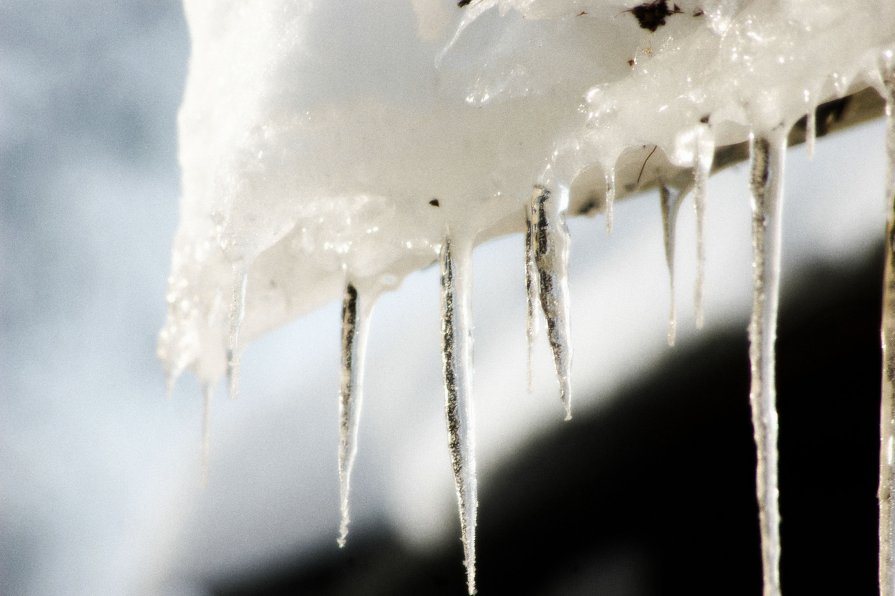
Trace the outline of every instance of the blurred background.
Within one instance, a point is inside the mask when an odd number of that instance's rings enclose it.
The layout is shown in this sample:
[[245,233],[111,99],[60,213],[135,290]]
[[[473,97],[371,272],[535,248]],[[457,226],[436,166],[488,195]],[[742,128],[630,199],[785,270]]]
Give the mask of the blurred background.
[[[397,292],[382,297],[373,315],[359,452],[352,489],[353,526],[346,550],[335,547],[338,527],[337,426],[339,311],[334,303],[258,340],[244,351],[242,399],[230,402],[219,389],[212,406],[210,478],[203,488],[200,471],[202,401],[196,380],[185,377],[168,400],[154,345],[165,314],[164,290],[180,198],[175,119],[186,74],[189,44],[181,7],[175,0],[88,1],[8,0],[0,3],[0,594],[464,594],[462,556],[444,425],[439,346],[438,273],[432,268],[411,275]],[[657,196],[650,193],[616,206],[614,234],[607,235],[602,218],[571,220],[575,420],[564,424],[546,340],[539,337],[532,393],[526,389],[525,312],[521,237],[507,237],[478,248],[474,262],[475,382],[481,502],[478,561],[481,593],[564,594],[759,593],[761,579],[748,392],[747,324],[751,281],[747,168],[744,164],[714,176],[708,186],[706,330],[693,330],[694,223],[689,201],[680,214],[677,264],[678,346],[665,345],[669,297]],[[784,588],[794,593],[873,593],[875,589],[880,277],[884,208],[884,130],[880,119],[820,141],[812,162],[800,146],[789,151],[779,366]]]

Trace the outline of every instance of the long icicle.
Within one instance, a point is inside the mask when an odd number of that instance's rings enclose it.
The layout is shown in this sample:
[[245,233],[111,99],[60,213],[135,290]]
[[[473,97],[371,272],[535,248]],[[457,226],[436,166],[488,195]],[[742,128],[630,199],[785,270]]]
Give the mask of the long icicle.
[[895,499],[893,493],[893,478],[895,474],[895,73],[890,65],[883,64],[883,72],[886,106],[886,123],[887,177],[886,184],[887,212],[881,341],[882,339],[883,364],[881,388],[880,441],[879,519],[879,583],[881,596],[892,596],[895,592]]
[[533,201],[526,206],[525,260],[525,277],[527,317],[527,384],[528,392],[532,393],[533,383],[533,360],[534,344],[538,331],[538,321],[535,310],[538,299],[538,292],[537,273],[535,261],[535,226],[536,214]]
[[705,255],[704,225],[705,221],[705,205],[708,180],[714,160],[715,146],[714,136],[708,124],[700,124],[696,141],[696,161],[694,171],[694,203],[696,223],[697,255],[697,268],[694,289],[695,323],[698,330],[704,326],[704,301]]
[[349,280],[346,284],[342,307],[341,352],[341,384],[339,402],[340,437],[338,457],[340,488],[340,532],[337,541],[340,548],[345,546],[350,522],[349,499],[351,473],[356,459],[358,430],[362,404],[364,367],[369,311],[365,300],[358,292],[357,288]]
[[227,351],[227,376],[230,399],[238,398],[239,394],[240,352],[239,337],[240,329],[244,318],[247,283],[247,271],[239,266],[234,266],[234,281],[229,316],[229,333]]
[[776,409],[775,368],[775,347],[779,291],[781,248],[781,223],[786,136],[781,127],[768,136],[753,139],[751,180],[752,196],[753,274],[753,311],[749,329],[751,372],[752,379],[750,397],[754,435],[757,451],[756,485],[762,546],[764,596],[776,596],[780,594],[779,560],[780,554],[778,488],[778,415]]
[[669,275],[670,293],[670,306],[667,339],[669,346],[674,346],[676,339],[676,312],[674,259],[675,261],[675,238],[676,222],[683,193],[679,192],[673,195],[668,187],[664,183],[659,186],[665,256]]
[[446,400],[446,415],[451,463],[457,494],[468,589],[469,595],[476,594],[475,573],[475,539],[477,508],[477,484],[474,442],[474,428],[473,407],[471,401],[472,373],[469,310],[469,265],[471,247],[465,243],[458,247],[456,256],[451,238],[447,235],[442,246],[440,258],[441,272],[442,343],[443,372]]
[[569,232],[564,220],[564,200],[554,197],[550,191],[541,186],[536,186],[531,197],[536,215],[534,242],[535,250],[535,262],[538,274],[540,300],[547,326],[549,341],[553,352],[556,371],[560,387],[560,397],[565,409],[565,420],[571,420],[571,359],[568,280]]

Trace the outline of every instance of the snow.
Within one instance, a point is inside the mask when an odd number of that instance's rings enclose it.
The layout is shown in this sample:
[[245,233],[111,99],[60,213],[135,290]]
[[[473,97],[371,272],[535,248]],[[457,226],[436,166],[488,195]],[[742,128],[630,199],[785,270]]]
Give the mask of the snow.
[[[96,593],[199,593],[206,577],[222,578],[290,554],[330,547],[338,531],[338,299],[344,290],[343,260],[374,269],[391,253],[398,273],[416,265],[400,261],[407,241],[433,262],[439,247],[419,248],[442,230],[426,227],[429,207],[389,212],[387,199],[371,193],[334,199],[306,219],[352,212],[398,227],[402,217],[425,232],[405,240],[357,243],[355,222],[344,224],[327,250],[313,250],[325,231],[312,225],[257,257],[250,271],[243,333],[243,396],[238,402],[214,400],[208,489],[196,487],[202,413],[198,383],[185,378],[167,401],[153,356],[152,336],[164,318],[163,281],[169,264],[181,273],[170,294],[179,307],[178,326],[167,328],[180,355],[172,369],[186,368],[203,346],[213,346],[199,372],[206,380],[225,374],[232,275],[231,261],[220,257],[206,207],[196,201],[183,217],[196,232],[193,245],[180,244],[181,259],[167,264],[178,192],[173,123],[187,57],[179,6],[166,2],[62,4],[13,2],[0,7],[0,171],[0,274],[3,280],[1,464],[6,481],[0,489],[0,574],[4,592],[29,594]],[[372,331],[361,451],[352,484],[352,531],[385,520],[411,541],[456,540],[457,528],[438,369],[437,270],[407,276],[400,291],[380,298]],[[651,198],[616,203],[612,238],[588,220],[569,218],[574,243],[569,265],[574,331],[576,411],[594,407],[627,379],[643,374],[663,352],[666,286],[659,215]],[[478,468],[484,481],[530,435],[560,422],[548,342],[536,345],[534,396],[524,397],[524,310],[518,237],[509,236],[475,250],[476,383]],[[533,88],[552,88],[564,60],[624,79],[633,74],[628,64],[599,64],[591,53],[567,54],[580,38],[603,37],[647,68],[672,32],[685,29],[694,17],[675,15],[653,35],[639,29],[618,2],[610,26],[599,20],[609,12],[596,2],[581,6],[595,14],[549,25],[486,10],[442,59],[439,94],[464,81],[462,102],[471,108],[489,110],[495,101],[477,104],[490,88],[517,97]],[[874,123],[818,142],[816,162],[808,164],[801,149],[790,150],[783,260],[788,278],[813,255],[827,259],[859,254],[880,239],[883,123]],[[415,77],[425,65],[398,42],[383,46],[402,67],[359,72],[352,61],[376,62],[357,49],[372,37],[409,26],[433,45],[449,37],[459,17],[454,4],[418,1],[410,14],[388,4],[320,8],[330,16],[318,18],[300,43],[343,53],[307,58],[331,84],[310,89],[339,90],[342,98],[377,76],[411,98],[435,91],[398,86],[400,76]],[[706,326],[745,325],[749,278],[747,179],[730,170],[709,180],[706,219]],[[680,215],[677,277],[683,285],[695,280],[695,223],[689,209]],[[525,55],[544,69],[511,73],[512,43],[538,31],[555,53]],[[713,31],[723,34],[744,2],[705,2]],[[594,168],[590,196],[581,180],[570,188],[572,209],[593,198],[602,209],[603,172]],[[208,92],[213,117],[243,122],[239,105]],[[628,194],[627,155],[639,170],[650,148],[623,154],[618,164],[620,197]],[[681,296],[680,344],[692,339],[690,296]],[[659,150],[645,169],[644,186],[669,168]],[[475,52],[502,38],[504,62]],[[199,156],[232,147],[229,141],[194,145]],[[528,177],[517,184],[522,210],[536,181]],[[261,331],[301,314],[303,319],[260,338]],[[263,272],[275,270],[278,292],[268,291]],[[872,15],[877,3],[848,3]],[[812,59],[829,61],[831,42]],[[236,71],[250,56],[229,61]],[[362,31],[356,13],[373,25]],[[510,23],[505,38],[491,34]],[[382,141],[374,137],[358,153]],[[256,27],[248,17],[243,34]]]
[[[693,169],[693,180],[677,185],[675,203],[692,188],[696,218],[695,326],[704,326],[706,188],[716,148],[754,139],[754,181],[754,305],[751,325],[754,423],[759,454],[758,479],[767,595],[779,593],[773,346],[780,270],[780,210],[786,134],[808,112],[807,150],[813,154],[816,105],[879,82],[879,59],[895,46],[895,7],[887,0],[854,3],[765,0],[633,4],[598,0],[481,0],[452,11],[422,2],[359,2],[349,8],[304,1],[217,2],[185,0],[193,45],[189,77],[180,116],[180,157],[183,170],[182,220],[174,245],[168,297],[169,315],[159,339],[159,354],[173,379],[189,368],[208,384],[227,373],[231,396],[238,393],[240,338],[248,340],[334,298],[344,279],[382,289],[395,287],[408,273],[442,259],[444,359],[449,434],[470,592],[474,592],[475,462],[472,446],[468,273],[471,245],[508,232],[526,231],[529,359],[535,334],[534,302],[540,299],[567,419],[571,416],[571,368],[566,211],[590,200],[605,212],[607,230],[613,230],[615,200],[638,186],[620,187],[621,173],[650,145],[661,150],[651,183],[669,184],[682,169]],[[673,231],[677,208],[664,187],[663,216],[672,299],[668,342],[676,340]],[[347,528],[347,490],[355,423],[343,392],[342,486],[343,538]],[[459,272],[455,297],[454,262]]]

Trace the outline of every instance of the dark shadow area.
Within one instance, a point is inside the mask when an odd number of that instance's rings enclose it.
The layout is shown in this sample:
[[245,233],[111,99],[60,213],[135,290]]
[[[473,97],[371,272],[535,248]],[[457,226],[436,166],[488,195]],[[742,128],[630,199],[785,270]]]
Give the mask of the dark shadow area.
[[[750,370],[745,325],[669,351],[654,373],[589,415],[581,415],[547,435],[537,437],[482,488],[478,552],[479,594],[553,595],[761,594],[761,574],[754,478],[755,456],[748,399]],[[878,425],[880,358],[881,253],[875,253],[851,268],[817,265],[804,270],[786,284],[778,341],[778,388],[781,434],[782,584],[786,594],[875,594],[876,584]],[[315,567],[276,568],[263,575],[215,585],[217,594],[399,595],[466,594],[459,533],[455,546],[438,553],[410,553],[389,533],[356,536],[345,550],[322,553]]]

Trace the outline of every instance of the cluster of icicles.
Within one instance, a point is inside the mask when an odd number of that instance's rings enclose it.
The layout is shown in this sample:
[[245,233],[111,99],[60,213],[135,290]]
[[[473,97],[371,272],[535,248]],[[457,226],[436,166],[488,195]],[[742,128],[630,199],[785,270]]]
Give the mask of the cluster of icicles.
[[[780,554],[778,492],[778,422],[775,404],[775,344],[780,277],[783,182],[788,130],[783,124],[768,132],[750,135],[753,257],[753,309],[749,329],[751,372],[750,400],[757,455],[756,485],[759,508],[765,595],[780,594],[779,560]],[[471,399],[470,268],[473,239],[448,229],[440,248],[443,377],[450,458],[457,494],[469,594],[475,593],[475,542],[477,495],[473,405]],[[535,186],[525,214],[525,284],[527,303],[530,381],[532,347],[538,332],[538,307],[543,314],[567,420],[571,418],[569,295],[567,273],[570,238],[565,219],[569,189]],[[895,172],[895,64],[889,51],[884,57],[879,88],[886,102],[888,171],[886,190],[889,207],[886,234],[885,286],[882,329],[884,360],[881,415],[880,504],[880,594],[895,594],[895,501],[892,496],[895,473]],[[357,448],[358,423],[361,404],[366,334],[375,291],[367,293],[352,280],[346,279],[342,307],[339,469],[341,520],[338,545],[345,546],[349,523],[349,484]],[[702,240],[706,182],[713,167],[714,147],[708,123],[700,132],[692,184],[675,192],[660,182],[659,191],[672,300],[667,343],[675,344],[674,269],[674,234],[676,217],[684,196],[692,193],[697,217],[697,273],[695,296],[697,327],[702,325],[702,286],[705,252]],[[247,273],[238,271],[231,306],[227,372],[231,396],[238,394],[240,325],[244,315]],[[807,140],[809,155],[813,153],[815,127],[813,110],[808,113]],[[207,407],[211,389],[207,386],[203,452],[207,458],[208,442]],[[607,225],[611,214],[611,197],[607,202]]]
[[[750,397],[758,458],[756,485],[760,516],[765,595],[780,594],[779,560],[780,556],[777,463],[778,424],[775,403],[774,356],[780,273],[781,221],[784,167],[790,121],[771,126],[757,124],[750,134],[753,256],[753,309],[749,330],[752,383]],[[440,247],[443,376],[450,457],[457,494],[469,594],[475,593],[475,542],[477,497],[472,380],[470,301],[471,254],[475,240],[474,233],[446,224]],[[546,324],[546,335],[552,352],[566,419],[571,417],[569,294],[567,276],[570,236],[564,220],[570,203],[570,188],[548,172],[539,185],[535,186],[524,210],[525,257],[524,262],[527,305],[530,380],[532,346],[538,333],[539,309]],[[882,334],[884,359],[882,382],[880,481],[880,591],[887,596],[895,595],[895,504],[892,485],[895,474],[895,172],[895,57],[890,49],[881,56],[878,81],[871,81],[886,101],[888,174],[886,190],[889,207],[886,235],[885,287]],[[344,547],[349,527],[349,485],[356,454],[367,327],[373,303],[381,288],[365,277],[352,278],[346,268],[342,309],[339,469],[341,520],[338,543]],[[696,325],[703,326],[702,301],[705,253],[703,234],[707,179],[712,172],[716,138],[725,139],[723,132],[713,128],[712,114],[707,114],[694,129],[692,159],[676,159],[693,165],[693,179],[686,184],[658,179],[666,255],[672,293],[668,332],[669,345],[675,342],[674,234],[676,216],[686,195],[693,195],[697,222]],[[239,393],[240,327],[244,319],[248,278],[247,261],[237,260],[234,270],[226,355],[226,370],[231,397]],[[606,224],[611,229],[613,200],[617,191],[613,159],[604,164]],[[808,152],[812,154],[816,126],[813,94],[805,92]],[[206,383],[203,458],[208,456],[208,410],[212,388]],[[600,104],[600,87],[586,98],[590,105]],[[172,379],[187,365],[178,361]],[[841,96],[848,91],[848,85],[836,88]],[[561,148],[573,153],[579,145]],[[494,3],[482,3],[480,11]]]

